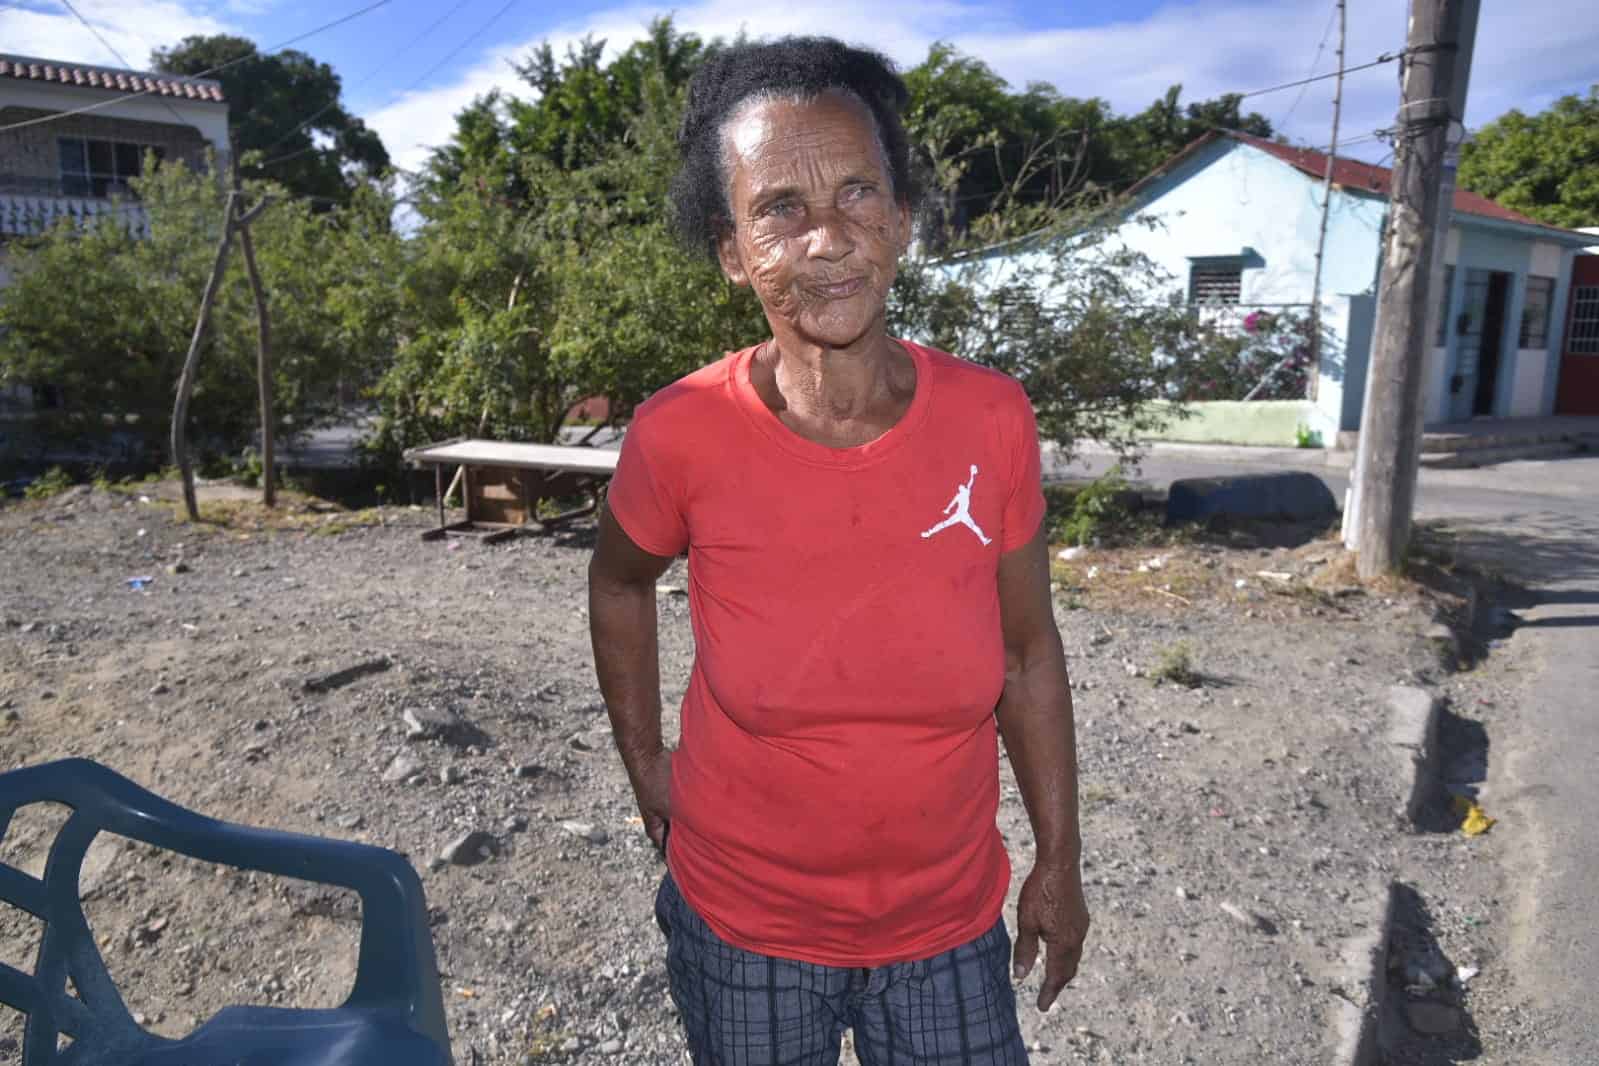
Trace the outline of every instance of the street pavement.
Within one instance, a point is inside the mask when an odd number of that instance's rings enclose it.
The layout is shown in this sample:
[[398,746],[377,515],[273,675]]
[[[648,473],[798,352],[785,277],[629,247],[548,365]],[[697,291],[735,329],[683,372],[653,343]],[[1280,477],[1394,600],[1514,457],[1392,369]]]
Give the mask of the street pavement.
[[[1520,693],[1523,728],[1490,737],[1490,759],[1485,791],[1507,839],[1502,846],[1510,928],[1504,949],[1520,998],[1549,1019],[1550,1043],[1524,1066],[1562,1066],[1599,1062],[1599,998],[1593,994],[1599,972],[1599,773],[1599,470],[1599,455],[1553,460],[1512,462],[1475,470],[1423,470],[1418,484],[1418,518],[1445,520],[1458,535],[1461,552],[1530,588],[1530,605],[1517,605],[1518,622],[1505,653],[1531,665]],[[1163,487],[1175,479],[1305,468],[1322,478],[1340,501],[1348,483],[1348,470],[1326,464],[1324,454],[1228,448],[1209,449],[1156,447],[1142,465],[1140,480]],[[1093,476],[1112,466],[1113,456],[1092,453],[1071,468],[1054,468],[1054,475]]]

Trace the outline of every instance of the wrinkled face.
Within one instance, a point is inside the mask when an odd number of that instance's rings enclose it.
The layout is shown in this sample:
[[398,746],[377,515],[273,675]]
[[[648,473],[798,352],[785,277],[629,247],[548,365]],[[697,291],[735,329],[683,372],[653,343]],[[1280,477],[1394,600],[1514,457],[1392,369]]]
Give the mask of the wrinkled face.
[[854,97],[830,92],[808,101],[785,98],[750,101],[724,125],[724,159],[732,227],[717,245],[723,271],[733,283],[753,286],[774,332],[835,348],[849,346],[880,325],[899,256],[903,253],[910,234],[910,211],[895,198],[887,162],[868,108]]

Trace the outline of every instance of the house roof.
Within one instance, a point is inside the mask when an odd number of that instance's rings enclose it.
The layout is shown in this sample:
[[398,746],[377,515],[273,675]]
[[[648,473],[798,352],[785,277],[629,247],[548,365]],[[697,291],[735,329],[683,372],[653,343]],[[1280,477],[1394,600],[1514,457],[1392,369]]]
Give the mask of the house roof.
[[0,54],[0,78],[47,82],[99,89],[120,93],[149,93],[168,97],[211,102],[224,102],[221,83],[211,80],[165,74],[138,72],[27,57]]
[[[1328,158],[1325,153],[1283,144],[1243,132],[1228,130],[1211,130],[1195,140],[1129,189],[1127,195],[1132,199],[1160,177],[1210,144],[1225,138],[1260,150],[1318,181],[1325,180]],[[1453,209],[1456,214],[1539,229],[1557,238],[1575,236],[1571,231],[1553,227],[1503,206],[1483,196],[1457,187],[1454,193]],[[1391,194],[1392,169],[1342,157],[1334,157],[1332,176],[1333,183],[1348,192],[1386,198]]]
[[[1346,158],[1334,157],[1332,181],[1337,185],[1353,191],[1364,191],[1387,198],[1391,191],[1392,169]],[[1324,153],[1283,144],[1241,132],[1225,131],[1224,135],[1264,151],[1319,180],[1325,179],[1328,158]],[[1544,225],[1536,220],[1500,205],[1480,195],[1457,187],[1454,193],[1453,210],[1459,213],[1530,225]]]

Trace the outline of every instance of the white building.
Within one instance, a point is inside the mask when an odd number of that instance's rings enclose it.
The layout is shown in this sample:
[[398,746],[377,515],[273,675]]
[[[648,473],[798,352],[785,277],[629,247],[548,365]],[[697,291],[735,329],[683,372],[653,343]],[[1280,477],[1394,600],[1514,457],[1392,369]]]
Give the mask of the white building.
[[[227,107],[218,81],[131,71],[0,54],[0,290],[10,282],[7,244],[21,238],[38,235],[64,220],[77,222],[117,210],[132,228],[143,230],[143,212],[129,198],[128,179],[139,176],[148,153],[203,169],[210,153],[225,167],[229,152]],[[24,386],[0,394],[0,402],[30,404],[31,392]]]

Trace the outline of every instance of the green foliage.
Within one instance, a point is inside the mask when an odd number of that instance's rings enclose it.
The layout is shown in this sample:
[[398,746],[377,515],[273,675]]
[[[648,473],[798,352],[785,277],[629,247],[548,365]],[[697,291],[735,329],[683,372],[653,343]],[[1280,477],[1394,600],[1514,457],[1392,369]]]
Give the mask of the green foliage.
[[[1102,441],[1125,458],[1136,456],[1140,441],[1187,412],[1157,402],[1178,399],[1185,370],[1202,347],[1204,332],[1179,295],[1171,293],[1168,277],[1143,255],[1111,246],[1093,218],[1084,218],[1076,235],[1038,240],[939,263],[915,258],[902,263],[890,305],[890,329],[897,334],[925,341],[1018,378],[1034,403],[1041,438],[1054,444],[1062,461],[1068,461],[1083,440]],[[1070,217],[1061,221],[1061,232],[1070,232]]]
[[1204,683],[1204,677],[1194,666],[1192,649],[1188,642],[1180,641],[1161,650],[1159,660],[1151,675],[1154,680],[1167,682],[1189,688],[1200,688]]
[[1068,513],[1060,517],[1055,526],[1053,540],[1079,546],[1087,546],[1110,539],[1118,528],[1126,528],[1131,520],[1126,503],[1131,488],[1120,465],[1116,465],[1078,492],[1073,499]]
[[150,59],[155,70],[193,76],[243,57],[249,57],[210,75],[222,84],[229,111],[229,125],[239,153],[261,152],[260,160],[286,157],[267,168],[248,166],[245,174],[275,180],[297,197],[320,197],[343,205],[365,181],[379,178],[389,168],[389,157],[377,134],[342,107],[342,81],[333,68],[296,49],[262,54],[249,39],[226,35],[190,36],[174,47],[156,50]]
[[1257,112],[1243,113],[1238,95],[1182,104],[1180,85],[1173,85],[1143,113],[1117,116],[1104,99],[1063,97],[1053,85],[1035,81],[1017,93],[983,61],[963,54],[948,42],[932,44],[925,60],[904,74],[912,96],[906,117],[911,139],[929,167],[933,195],[926,237],[935,248],[959,235],[985,243],[1029,233],[1048,225],[1056,211],[1082,193],[1093,195],[1123,191],[1159,164],[1211,128],[1235,129],[1266,137],[1273,135],[1270,122]]
[[1322,447],[1322,438],[1320,432],[1302,423],[1297,425],[1295,431],[1296,447],[1303,449],[1318,448]]
[[47,472],[28,484],[24,490],[24,497],[29,500],[39,500],[51,498],[64,492],[73,487],[73,479],[61,466],[53,466]]
[[1584,96],[1573,94],[1559,98],[1548,108],[1532,117],[1513,109],[1483,127],[1463,146],[1457,180],[1461,186],[1547,224],[1571,228],[1599,225],[1599,83]]
[[[45,440],[95,446],[149,463],[164,455],[174,387],[193,328],[200,295],[212,265],[222,220],[223,194],[215,180],[173,164],[150,167],[135,185],[149,229],[141,236],[128,230],[122,214],[104,216],[82,230],[64,224],[43,237],[12,245],[13,283],[0,292],[0,384],[48,382],[60,389],[62,407],[40,413],[35,423]],[[318,214],[307,201],[290,199],[276,186],[247,182],[246,201],[270,194],[275,200],[251,227],[271,314],[279,434],[312,424],[335,409],[339,389],[369,382],[392,346],[394,322],[385,319],[399,244],[388,228],[393,195],[376,188],[359,191],[345,210]],[[192,438],[201,453],[229,454],[247,444],[258,425],[255,304],[236,248],[217,298],[202,354],[191,408]]]
[[1237,314],[1235,308],[1202,308],[1190,312],[1195,315],[1195,330],[1181,360],[1173,368],[1173,378],[1169,390],[1171,398],[1185,402],[1246,399],[1252,393],[1255,400],[1304,399],[1308,394],[1311,357],[1309,316],[1293,309],[1273,312],[1258,310]]

